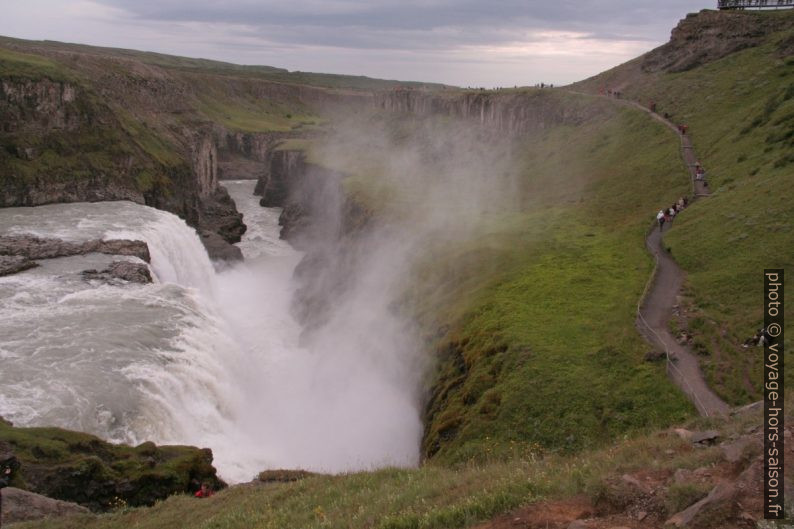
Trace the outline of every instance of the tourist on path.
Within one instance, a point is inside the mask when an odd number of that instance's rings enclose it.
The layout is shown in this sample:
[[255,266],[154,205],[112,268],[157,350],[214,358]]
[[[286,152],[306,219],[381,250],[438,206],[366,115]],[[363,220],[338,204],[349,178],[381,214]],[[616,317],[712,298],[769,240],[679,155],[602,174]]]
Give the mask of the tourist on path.
[[699,162],[696,162],[695,167],[696,176],[696,180],[701,181],[704,179],[705,175],[705,169],[701,166]]

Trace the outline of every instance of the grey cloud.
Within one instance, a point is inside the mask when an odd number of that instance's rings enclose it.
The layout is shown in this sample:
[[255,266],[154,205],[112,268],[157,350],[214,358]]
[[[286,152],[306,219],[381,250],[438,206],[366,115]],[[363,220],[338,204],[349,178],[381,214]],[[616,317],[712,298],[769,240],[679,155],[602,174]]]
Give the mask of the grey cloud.
[[[343,73],[482,86],[533,84],[540,81],[563,83],[580,79],[611,67],[667,40],[671,28],[687,13],[717,4],[709,0],[321,0],[29,0],[6,5],[0,18],[0,32],[23,38],[63,40],[138,49],[251,64],[268,64],[295,70]],[[565,32],[568,36],[554,36],[548,32]]]
[[250,36],[257,36],[277,44],[373,49],[434,49],[473,45],[495,45],[519,41],[526,42],[528,33],[543,30],[585,32],[592,38],[607,40],[663,40],[677,17],[710,4],[702,1],[687,0],[645,1],[632,2],[613,0],[564,0],[555,2],[518,0],[483,1],[469,0],[404,1],[388,0],[295,0],[291,2],[238,0],[221,3],[207,0],[98,0],[105,4],[124,9],[134,17],[148,21],[222,23],[247,26]]

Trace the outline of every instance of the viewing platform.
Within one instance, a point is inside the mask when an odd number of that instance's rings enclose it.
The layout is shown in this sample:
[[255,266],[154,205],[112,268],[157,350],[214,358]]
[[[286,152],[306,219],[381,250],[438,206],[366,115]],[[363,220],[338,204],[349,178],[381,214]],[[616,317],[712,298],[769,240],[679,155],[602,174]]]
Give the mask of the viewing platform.
[[794,7],[794,0],[718,0],[718,9],[722,10],[739,9],[775,9],[790,8]]

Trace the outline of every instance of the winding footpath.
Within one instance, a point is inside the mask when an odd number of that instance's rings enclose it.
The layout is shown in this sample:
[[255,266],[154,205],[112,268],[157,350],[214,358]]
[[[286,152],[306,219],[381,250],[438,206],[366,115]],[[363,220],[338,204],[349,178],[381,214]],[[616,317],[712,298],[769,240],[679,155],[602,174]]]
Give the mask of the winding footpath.
[[[725,415],[730,411],[730,406],[726,403],[709,388],[704,378],[696,356],[688,346],[680,344],[671,333],[668,324],[684,280],[684,274],[672,257],[664,248],[661,229],[654,227],[646,237],[646,246],[656,260],[656,265],[647,294],[640,302],[638,306],[637,327],[648,342],[666,352],[668,374],[694,404],[700,414],[707,417]],[[677,126],[663,117],[635,102],[630,101],[626,103],[645,112],[675,132],[680,137],[682,157],[690,175],[694,199],[710,196],[710,191],[705,180],[700,181],[695,178],[695,166],[697,159],[690,138],[680,132]],[[666,223],[666,229],[670,229],[672,223]]]
[[[657,262],[645,294],[638,305],[637,316],[637,328],[649,343],[665,352],[667,360],[667,370],[668,374],[695,406],[701,416],[709,417],[727,415],[732,408],[709,388],[704,378],[695,353],[686,345],[680,344],[671,333],[668,324],[684,280],[684,273],[664,248],[662,232],[656,225],[646,236],[646,246]],[[663,117],[636,102],[614,98],[616,102],[639,109],[669,128],[679,136],[681,143],[681,153],[690,175],[694,199],[710,196],[710,191],[705,181],[698,181],[695,177],[695,166],[697,159],[690,138],[680,132],[677,126]],[[669,230],[673,223],[665,223],[665,231]]]

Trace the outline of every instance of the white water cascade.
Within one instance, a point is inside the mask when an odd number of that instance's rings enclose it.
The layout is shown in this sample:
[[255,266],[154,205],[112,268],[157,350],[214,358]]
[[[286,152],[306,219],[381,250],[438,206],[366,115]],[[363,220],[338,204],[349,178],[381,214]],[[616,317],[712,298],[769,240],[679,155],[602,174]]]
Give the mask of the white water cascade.
[[61,204],[31,208],[0,208],[0,234],[30,234],[76,241],[99,238],[145,240],[150,247],[153,285],[111,285],[83,279],[79,271],[91,268],[100,269],[120,257],[94,254],[41,261],[41,267],[0,279],[0,414],[18,425],[53,425],[89,432],[116,442],[183,443],[212,448],[221,477],[232,482],[246,481],[265,468],[295,468],[331,472],[349,471],[385,465],[416,465],[421,427],[413,390],[395,384],[392,365],[371,361],[371,351],[358,344],[370,342],[345,338],[367,333],[363,328],[346,328],[342,317],[333,318],[338,328],[324,343],[300,344],[301,326],[289,315],[293,292],[292,273],[302,256],[278,238],[278,210],[260,208],[252,194],[253,181],[226,183],[250,229],[240,244],[247,261],[216,273],[195,231],[174,215],[132,203]]

